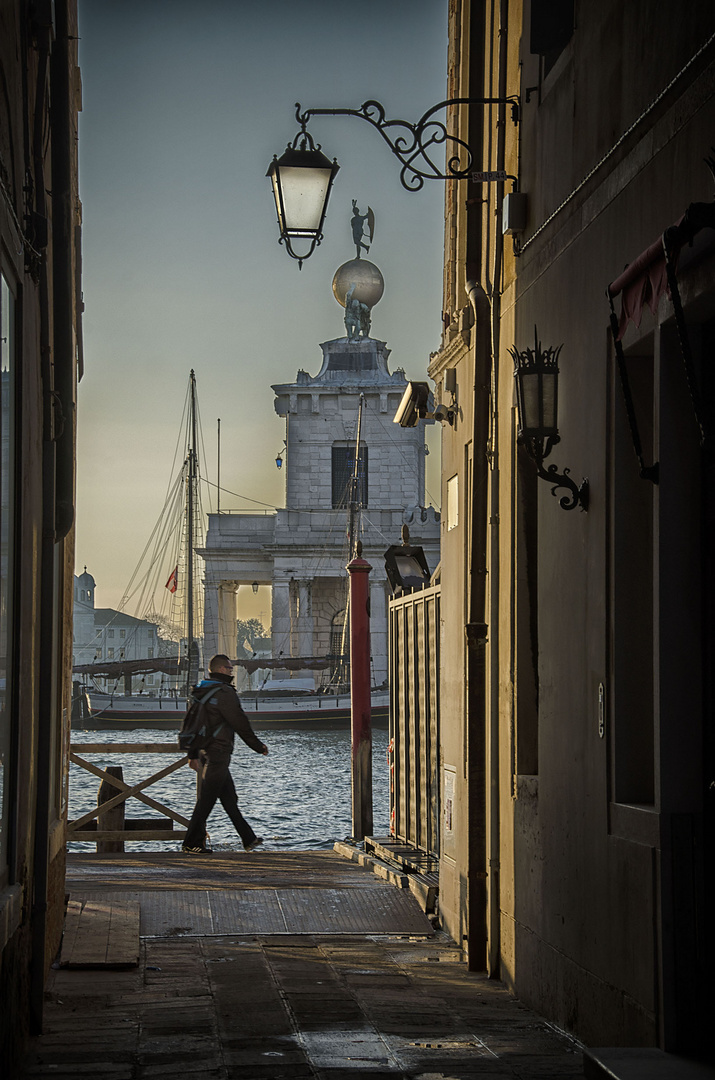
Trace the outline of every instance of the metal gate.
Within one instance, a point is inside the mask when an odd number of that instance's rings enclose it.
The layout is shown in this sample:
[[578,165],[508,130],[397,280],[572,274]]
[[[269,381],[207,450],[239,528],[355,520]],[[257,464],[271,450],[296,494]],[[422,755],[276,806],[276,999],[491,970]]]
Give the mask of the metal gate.
[[434,856],[439,855],[439,683],[440,589],[439,585],[391,599],[389,605],[390,713],[391,831],[395,837]]

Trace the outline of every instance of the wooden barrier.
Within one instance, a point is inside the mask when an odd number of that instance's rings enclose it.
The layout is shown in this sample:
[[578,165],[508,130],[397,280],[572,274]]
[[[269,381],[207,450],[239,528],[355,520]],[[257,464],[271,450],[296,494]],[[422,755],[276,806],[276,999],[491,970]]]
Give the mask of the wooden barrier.
[[[182,841],[190,820],[144,794],[145,789],[188,763],[188,758],[184,755],[138,784],[131,786],[124,783],[121,767],[111,766],[103,769],[86,760],[81,754],[171,754],[175,756],[179,753],[174,745],[163,743],[72,743],[70,747],[70,761],[102,780],[97,808],[67,823],[67,841],[89,841],[97,843],[97,850],[124,850],[124,841],[169,840]],[[124,807],[128,798],[134,798],[162,814],[163,818],[125,820]],[[173,828],[175,822],[185,828],[178,830]],[[114,810],[119,812],[116,818],[111,817]],[[120,792],[112,796],[112,790]]]
[[[108,766],[106,770],[107,778],[100,783],[97,800],[100,811],[97,818],[97,830],[104,832],[123,832],[125,825],[125,803],[113,804],[111,809],[106,809],[105,804],[110,803],[115,790],[108,779],[112,777],[123,781],[123,771],[121,766]],[[97,840],[97,853],[109,853],[124,852],[124,840],[117,839],[115,840]]]

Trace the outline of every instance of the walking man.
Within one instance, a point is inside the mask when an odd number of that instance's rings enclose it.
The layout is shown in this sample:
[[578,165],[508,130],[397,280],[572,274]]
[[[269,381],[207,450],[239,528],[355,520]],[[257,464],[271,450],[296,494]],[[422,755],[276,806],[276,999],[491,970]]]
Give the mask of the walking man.
[[241,838],[245,850],[250,852],[264,841],[257,836],[238,808],[236,791],[229,769],[235,733],[254,751],[263,755],[268,755],[268,747],[257,738],[242,707],[233,683],[233,665],[227,656],[220,654],[211,659],[209,665],[209,678],[199,682],[194,692],[204,696],[215,684],[216,692],[204,705],[208,728],[216,733],[207,748],[190,758],[189,764],[198,773],[203,770],[201,787],[182,848],[183,852],[189,854],[204,854],[211,850],[206,847],[206,821],[217,800],[221,803]]

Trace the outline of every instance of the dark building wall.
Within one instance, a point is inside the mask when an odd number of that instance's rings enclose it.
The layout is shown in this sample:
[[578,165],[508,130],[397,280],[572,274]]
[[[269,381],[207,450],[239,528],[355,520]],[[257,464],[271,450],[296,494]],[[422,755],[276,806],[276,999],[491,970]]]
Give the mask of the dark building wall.
[[77,117],[81,95],[77,57],[77,14],[74,0],[30,4],[17,0],[6,0],[0,7],[0,268],[3,277],[2,332],[3,343],[2,464],[0,471],[0,535],[2,542],[0,633],[3,671],[0,734],[3,775],[0,862],[0,1073],[16,1076],[25,1038],[41,1026],[44,979],[59,946],[63,922],[67,760],[71,683],[74,471],[76,381],[81,360],[79,269],[80,210],[77,179]]
[[[573,32],[548,58],[529,53],[533,3],[453,1],[450,5],[450,93],[521,96],[518,142],[506,110],[504,160],[499,162],[499,109],[461,108],[457,122],[463,131],[483,129],[481,166],[517,174],[528,201],[526,228],[516,238],[505,237],[499,263],[501,197],[512,185],[448,185],[445,245],[445,337],[429,368],[445,403],[444,372],[457,368],[459,423],[443,429],[443,509],[448,505],[446,483],[457,472],[466,481],[465,505],[482,498],[488,516],[481,544],[462,523],[450,533],[445,509],[442,544],[442,721],[444,765],[453,768],[459,804],[451,860],[442,852],[440,891],[446,929],[527,1002],[592,1045],[645,1045],[700,1052],[697,1027],[708,992],[703,964],[713,953],[707,912],[712,906],[712,821],[705,804],[713,708],[705,658],[712,654],[704,596],[713,578],[707,516],[713,482],[702,455],[669,298],[623,338],[647,460],[661,460],[659,485],[640,479],[609,332],[608,284],[695,201],[712,202],[714,181],[704,163],[715,128],[715,15],[707,2],[665,11],[643,2],[574,5]],[[544,346],[560,346],[559,442],[547,461],[590,480],[590,510],[564,512],[517,442],[511,348],[533,345],[535,324]],[[715,298],[712,229],[682,253],[678,272],[698,376],[705,384]],[[465,645],[466,599],[484,547],[488,565],[486,687],[478,688]],[[487,424],[471,424],[474,360],[479,354],[479,318],[473,326],[464,286],[474,278],[487,298],[490,407]],[[485,489],[468,470],[485,455],[490,465]],[[465,903],[470,882],[485,882],[481,904]]]

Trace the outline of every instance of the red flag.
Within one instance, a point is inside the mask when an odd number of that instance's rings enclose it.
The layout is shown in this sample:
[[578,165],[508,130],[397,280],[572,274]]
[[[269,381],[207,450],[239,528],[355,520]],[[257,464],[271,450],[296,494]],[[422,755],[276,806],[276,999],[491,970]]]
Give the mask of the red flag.
[[165,587],[173,594],[177,591],[178,573],[178,563],[172,572],[167,582]]

